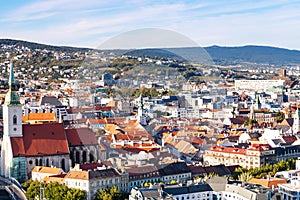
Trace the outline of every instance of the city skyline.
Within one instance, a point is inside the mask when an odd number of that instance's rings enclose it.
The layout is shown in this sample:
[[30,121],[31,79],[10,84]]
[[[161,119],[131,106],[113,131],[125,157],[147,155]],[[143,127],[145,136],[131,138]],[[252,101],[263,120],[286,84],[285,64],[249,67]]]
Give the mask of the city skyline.
[[196,2],[184,1],[177,2],[165,1],[125,1],[99,2],[94,0],[81,2],[77,0],[29,1],[23,2],[19,0],[11,2],[3,2],[0,9],[0,26],[1,38],[18,39],[54,45],[62,45],[95,48],[110,38],[122,33],[138,29],[151,28],[157,28],[169,30],[182,34],[194,41],[200,46],[209,46],[213,45],[228,46],[259,45],[264,45],[300,50],[300,41],[298,41],[298,33],[300,29],[300,17],[299,13],[300,1],[288,1],[284,0],[272,1],[233,1],[229,3],[225,1]]

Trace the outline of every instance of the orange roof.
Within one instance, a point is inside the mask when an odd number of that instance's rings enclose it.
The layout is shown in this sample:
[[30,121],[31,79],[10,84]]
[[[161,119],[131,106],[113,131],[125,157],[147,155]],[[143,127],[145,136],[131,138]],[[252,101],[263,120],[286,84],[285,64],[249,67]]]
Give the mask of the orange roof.
[[90,124],[105,124],[108,122],[104,119],[89,119]]
[[116,129],[120,128],[116,125],[114,124],[106,124],[104,128],[104,130],[108,131],[110,134],[116,134],[120,132],[120,131]]
[[240,154],[244,154],[246,153],[246,149],[231,147],[224,147],[218,146],[214,146],[209,149],[216,152],[224,152],[229,153]]
[[278,184],[285,184],[286,182],[286,180],[284,179],[275,178],[269,179],[262,179],[252,178],[249,182],[249,183],[258,184],[262,185],[263,186],[271,188],[273,187],[277,188],[278,186]]
[[66,175],[66,173],[62,173],[62,174],[50,176],[47,176],[43,178],[43,181],[48,183],[53,182],[57,182],[61,184],[65,183],[64,182],[64,178]]
[[74,179],[78,179],[89,180],[88,171],[80,171],[70,170],[65,177],[66,178]]
[[35,166],[33,170],[31,171],[34,172],[44,173],[53,174],[59,174],[63,172],[64,171],[60,168],[56,168],[41,166]]
[[22,116],[22,121],[28,121],[32,120],[39,121],[56,121],[55,113],[29,113],[28,116]]

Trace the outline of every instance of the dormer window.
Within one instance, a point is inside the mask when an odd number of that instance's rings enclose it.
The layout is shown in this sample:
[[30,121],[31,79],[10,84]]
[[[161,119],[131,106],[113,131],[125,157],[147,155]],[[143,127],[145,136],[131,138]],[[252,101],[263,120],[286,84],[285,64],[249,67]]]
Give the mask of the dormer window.
[[13,125],[16,125],[17,123],[17,116],[15,114],[13,117]]

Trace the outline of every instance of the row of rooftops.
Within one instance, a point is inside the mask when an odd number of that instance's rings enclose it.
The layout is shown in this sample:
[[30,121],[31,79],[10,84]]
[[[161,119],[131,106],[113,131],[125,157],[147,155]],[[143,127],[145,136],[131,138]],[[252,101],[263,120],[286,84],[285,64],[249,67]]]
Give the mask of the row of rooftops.
[[129,167],[125,167],[125,171],[128,172],[131,180],[135,180],[144,179],[145,175],[150,178],[174,175],[182,174],[186,174],[190,173],[192,177],[193,176],[203,176],[206,174],[214,173],[221,176],[228,175],[234,172],[234,170],[240,166],[236,165],[230,166],[221,165],[211,166],[202,166],[188,165],[184,162],[178,162],[174,163],[154,166],[152,165],[138,167],[136,166]]
[[251,144],[253,145],[239,147],[235,147],[219,146],[214,146],[209,149],[208,150],[208,151],[219,152],[227,153],[238,154],[247,154],[247,151],[256,151],[260,152],[267,151],[272,149],[270,145],[266,144]]
[[[205,198],[209,198],[213,196],[213,194],[218,195],[218,194],[224,198],[229,197],[233,198],[238,198],[238,196],[251,200],[260,199],[280,198],[280,194],[276,191],[257,184],[246,183],[237,181],[230,181],[223,177],[212,177],[204,183],[195,184],[187,185],[154,185],[147,188],[133,188],[131,191],[130,197],[133,198],[139,193],[140,193],[143,199],[151,199],[152,197],[155,199],[165,200],[170,199],[175,199],[175,197],[184,197],[186,195],[198,194],[200,193],[205,194]],[[194,196],[194,198],[199,198],[198,196]],[[193,198],[191,195],[189,198]]]

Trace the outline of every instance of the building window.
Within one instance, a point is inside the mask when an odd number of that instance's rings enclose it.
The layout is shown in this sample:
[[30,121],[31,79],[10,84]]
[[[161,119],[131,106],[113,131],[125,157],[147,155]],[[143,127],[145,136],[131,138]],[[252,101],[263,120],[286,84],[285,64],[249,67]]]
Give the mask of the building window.
[[17,116],[15,114],[13,117],[13,125],[16,125],[17,123]]
[[61,161],[61,168],[65,171],[66,171],[65,164],[65,160],[64,157]]

